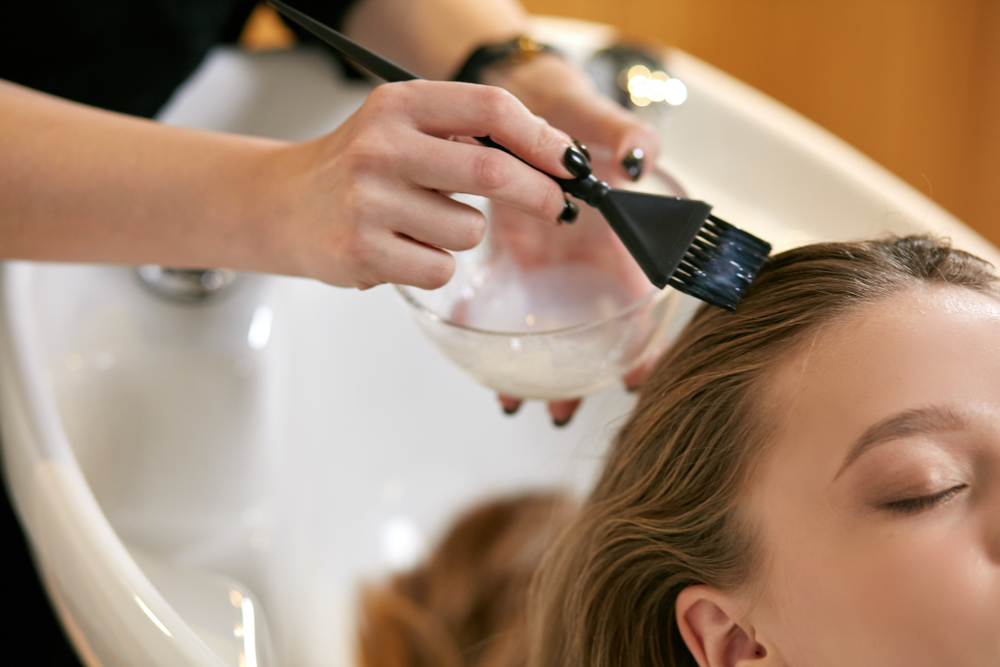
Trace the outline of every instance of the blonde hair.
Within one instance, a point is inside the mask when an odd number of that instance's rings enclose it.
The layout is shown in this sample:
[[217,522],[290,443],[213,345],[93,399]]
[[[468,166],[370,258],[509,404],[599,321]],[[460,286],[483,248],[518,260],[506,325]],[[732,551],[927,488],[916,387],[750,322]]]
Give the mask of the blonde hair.
[[[696,664],[680,636],[673,613],[677,595],[684,587],[700,583],[731,592],[753,581],[763,554],[749,522],[740,513],[741,501],[775,420],[760,398],[771,371],[810,332],[848,312],[921,284],[949,284],[997,296],[996,278],[989,263],[925,235],[852,243],[816,244],[790,250],[769,260],[734,314],[703,306],[646,380],[636,408],[615,439],[595,489],[535,572],[525,621],[503,630],[523,647],[530,667],[688,667]],[[479,665],[472,661],[440,662],[431,661],[364,663],[365,667],[402,667],[406,665]],[[511,661],[490,663],[504,667],[524,664],[524,652]]]

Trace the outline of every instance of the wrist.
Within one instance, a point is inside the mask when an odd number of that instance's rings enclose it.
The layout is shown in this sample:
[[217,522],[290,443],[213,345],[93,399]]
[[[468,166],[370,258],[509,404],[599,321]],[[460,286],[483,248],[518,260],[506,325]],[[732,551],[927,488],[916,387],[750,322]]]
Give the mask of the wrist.
[[583,73],[559,55],[546,53],[515,65],[494,67],[483,72],[482,84],[504,88],[520,99],[525,106],[535,114],[547,118],[555,105],[569,97],[596,94],[593,84]]
[[291,145],[275,141],[245,137],[239,137],[245,139],[230,158],[231,173],[226,191],[225,213],[211,243],[218,245],[218,256],[225,261],[225,266],[232,269],[301,276],[301,272],[294,262],[295,253],[286,223],[292,216],[295,199],[294,180],[287,178],[295,155]]
[[484,44],[473,51],[452,78],[455,81],[485,84],[490,73],[516,67],[540,57],[560,55],[558,51],[549,45],[537,41],[527,35],[520,35],[509,40]]

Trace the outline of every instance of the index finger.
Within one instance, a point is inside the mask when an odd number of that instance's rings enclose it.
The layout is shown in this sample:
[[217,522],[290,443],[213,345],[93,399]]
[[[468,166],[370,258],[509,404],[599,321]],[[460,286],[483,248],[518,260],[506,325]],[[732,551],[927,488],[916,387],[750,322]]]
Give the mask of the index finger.
[[412,81],[406,85],[419,84],[407,111],[416,129],[427,134],[445,138],[455,135],[478,137],[487,136],[525,161],[550,175],[565,178],[574,178],[573,174],[562,164],[566,149],[574,146],[569,136],[551,126],[543,119],[531,113],[514,95],[500,88],[475,84],[445,82]]

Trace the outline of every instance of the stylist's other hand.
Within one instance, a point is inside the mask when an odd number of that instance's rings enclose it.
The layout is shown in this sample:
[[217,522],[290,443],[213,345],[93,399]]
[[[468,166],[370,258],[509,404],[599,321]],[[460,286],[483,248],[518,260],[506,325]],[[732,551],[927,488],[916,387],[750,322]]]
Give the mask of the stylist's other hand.
[[[654,164],[660,152],[659,140],[653,128],[598,91],[586,75],[557,55],[546,54],[517,65],[488,71],[485,82],[511,91],[532,111],[587,146],[593,156],[594,174],[615,186],[640,179],[646,165]],[[510,256],[522,270],[568,262],[585,262],[616,275],[636,298],[650,288],[649,282],[601,215],[587,206],[582,206],[579,221],[570,229],[547,229],[531,225],[517,212],[495,205],[492,251]],[[560,426],[567,424],[581,403],[581,399],[549,401],[548,410],[555,425]],[[656,358],[652,355],[622,378],[625,387],[631,391],[638,389]],[[500,402],[506,414],[515,414],[523,401],[518,397],[499,395]]]
[[451,82],[414,81],[379,85],[359,109],[336,131],[320,139],[278,148],[265,168],[278,204],[270,209],[270,236],[260,241],[277,247],[285,265],[274,267],[275,272],[313,277],[333,285],[365,289],[384,283],[399,283],[429,289],[441,287],[451,278],[456,264],[448,251],[469,250],[481,241],[487,228],[484,214],[447,196],[454,191],[487,197],[530,216],[538,224],[556,226],[565,206],[563,193],[552,179],[499,150],[451,139],[487,135],[548,174],[571,178],[562,161],[571,140],[534,114],[508,92],[499,88]]
[[[489,261],[499,266],[514,266],[518,272],[527,273],[558,265],[584,265],[594,272],[608,277],[619,285],[628,304],[636,301],[655,288],[599,211],[583,204],[576,224],[557,227],[538,224],[519,211],[503,205],[492,204],[491,225],[488,235]],[[548,410],[555,425],[562,426],[568,423],[581,403],[581,399],[548,401]],[[592,164],[595,175],[615,187],[627,185],[628,181],[613,165],[604,160],[595,159]],[[656,359],[656,354],[652,353],[638,366],[621,379],[629,391],[636,390]],[[505,414],[515,414],[523,401],[519,397],[500,395],[499,399]]]
[[634,181],[639,179],[647,166],[654,164],[660,153],[659,138],[652,127],[598,91],[586,74],[555,54],[543,54],[520,64],[487,70],[484,82],[507,89],[520,99],[531,112],[545,119],[551,124],[587,146],[595,159],[603,159],[615,165],[613,173]]

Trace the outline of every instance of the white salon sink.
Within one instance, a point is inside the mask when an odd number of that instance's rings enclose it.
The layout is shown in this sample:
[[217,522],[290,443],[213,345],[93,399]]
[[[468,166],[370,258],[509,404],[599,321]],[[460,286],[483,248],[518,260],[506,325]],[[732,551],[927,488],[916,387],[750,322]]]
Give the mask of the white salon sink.
[[[144,289],[131,268],[10,262],[0,273],[0,423],[7,482],[53,600],[79,652],[90,665],[350,665],[352,608],[359,583],[411,563],[461,506],[499,492],[557,484],[585,491],[613,432],[633,402],[617,386],[589,398],[568,429],[553,429],[541,404],[530,404],[515,418],[503,417],[493,397],[444,362],[420,335],[389,287],[360,293],[297,279],[243,274],[228,294],[206,304],[184,305],[163,300]],[[693,195],[715,204],[717,214],[783,246],[806,239],[850,239],[886,232],[936,231],[996,263],[1000,252],[914,190],[799,116],[684,53],[669,52],[668,69],[687,84],[690,99],[659,120],[665,153],[662,163]],[[367,86],[340,82],[325,55],[307,50],[257,55],[219,49],[163,114],[166,122],[295,139],[313,137],[335,128],[364,98]],[[539,23],[540,35],[581,51],[599,45],[609,32],[591,25],[551,21]]]

